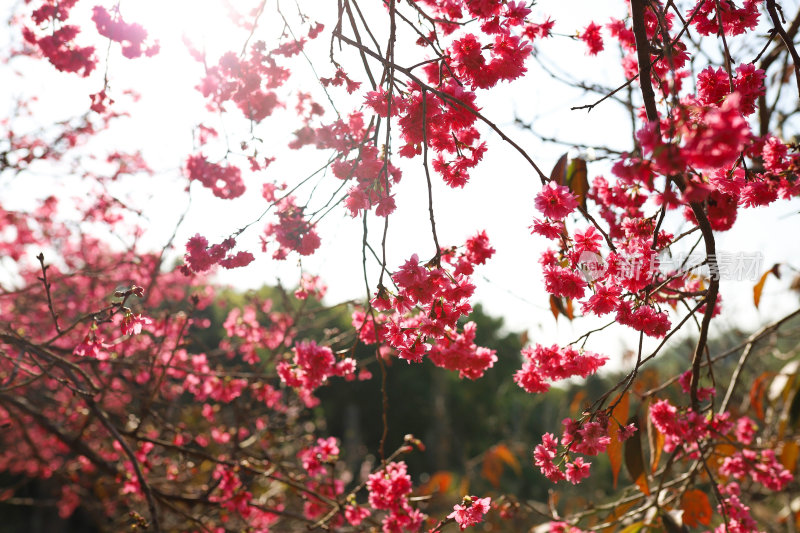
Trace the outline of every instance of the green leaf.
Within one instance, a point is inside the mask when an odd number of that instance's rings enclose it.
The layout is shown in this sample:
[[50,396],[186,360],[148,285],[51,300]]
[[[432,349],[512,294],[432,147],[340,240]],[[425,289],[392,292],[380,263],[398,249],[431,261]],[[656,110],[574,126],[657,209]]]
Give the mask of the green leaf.
[[588,174],[587,169],[587,164],[585,160],[581,158],[575,158],[569,164],[566,174],[566,184],[574,195],[578,198],[579,203],[583,209],[586,209],[586,196],[589,190]]
[[620,533],[637,533],[643,529],[645,525],[643,521],[639,521],[631,524],[624,528]]

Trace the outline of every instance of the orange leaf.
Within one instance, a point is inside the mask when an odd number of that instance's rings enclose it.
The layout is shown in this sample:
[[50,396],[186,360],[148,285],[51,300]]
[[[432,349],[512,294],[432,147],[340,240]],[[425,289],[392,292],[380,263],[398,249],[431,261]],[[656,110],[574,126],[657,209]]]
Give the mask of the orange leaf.
[[764,372],[755,379],[751,387],[749,395],[750,403],[755,411],[755,415],[761,420],[764,420],[764,409],[763,405],[764,397],[767,387],[766,380],[774,376],[774,372]]
[[492,448],[494,454],[519,475],[521,472],[521,467],[519,462],[515,456],[505,444],[501,443]]
[[425,495],[436,493],[443,493],[447,491],[452,483],[453,479],[453,474],[446,471],[436,471],[426,483],[419,488],[420,494]]
[[620,425],[623,425],[628,418],[630,401],[630,391],[626,391],[618,401],[611,413],[611,417]]
[[494,487],[499,487],[501,477],[504,470],[504,464],[510,467],[519,475],[521,472],[521,467],[517,459],[506,445],[501,443],[490,448],[484,455],[481,473]]
[[469,476],[464,475],[461,479],[461,481],[459,485],[458,492],[460,494],[469,494],[470,492],[469,488],[470,488]]
[[484,457],[481,471],[481,475],[491,483],[495,488],[499,487],[500,481],[504,468],[502,463],[499,458],[494,455],[487,452],[487,453]]
[[702,491],[695,489],[684,492],[681,501],[681,507],[683,511],[683,520],[684,524],[692,528],[697,527],[698,523],[706,526],[710,525],[713,512],[707,495]]
[[626,421],[628,416],[630,397],[630,391],[624,393],[612,411],[608,424],[609,424],[608,433],[611,440],[607,448],[612,471],[614,489],[617,485],[619,472],[622,464],[622,458],[623,444],[619,439],[619,433],[620,425]]
[[550,309],[557,322],[560,312],[559,308],[561,304],[559,299],[552,295],[550,295],[549,301],[550,305]]
[[775,264],[771,269],[767,271],[763,274],[758,282],[754,287],[753,291],[754,301],[755,307],[758,308],[763,290],[766,280],[771,272],[777,279],[780,279],[779,264]]
[[581,389],[575,394],[568,410],[572,413],[576,413],[581,406],[581,402],[585,400],[587,396],[587,392],[583,389]]
[[601,530],[604,533],[610,533],[616,531],[617,525],[614,523],[636,504],[640,501],[637,499],[627,503],[623,503],[616,506],[612,509],[608,516],[605,517],[604,522],[613,524]]
[[651,452],[651,472],[655,473],[658,467],[662,453],[665,442],[665,435],[659,431],[654,426],[655,444],[654,448]]
[[795,470],[800,452],[800,447],[796,442],[790,441],[786,441],[780,455],[780,463],[788,470],[793,473]]
[[770,272],[768,271],[763,274],[758,282],[753,289],[753,294],[754,304],[756,308],[758,308],[761,296],[764,286],[766,280]]
[[549,301],[550,305],[550,309],[555,319],[558,320],[558,315],[565,315],[571,322],[573,319],[573,308],[571,300],[559,298],[551,295]]

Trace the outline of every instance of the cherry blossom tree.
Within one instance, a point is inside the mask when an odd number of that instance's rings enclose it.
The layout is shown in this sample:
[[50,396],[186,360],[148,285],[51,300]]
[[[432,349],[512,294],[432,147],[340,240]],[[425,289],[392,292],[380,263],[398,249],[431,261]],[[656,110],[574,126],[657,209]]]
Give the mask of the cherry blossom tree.
[[[32,93],[19,97],[0,125],[2,275],[0,279],[0,470],[24,480],[47,480],[62,518],[84,508],[102,530],[199,531],[440,531],[512,523],[554,532],[699,529],[738,532],[797,527],[797,423],[800,411],[796,366],[743,383],[762,353],[799,311],[758,328],[741,344],[720,354],[709,349],[709,334],[723,305],[719,234],[733,230],[741,210],[772,209],[800,194],[797,107],[800,94],[799,11],[771,0],[634,0],[610,4],[606,15],[585,25],[548,16],[548,2],[493,0],[339,0],[326,5],[255,0],[230,6],[230,18],[243,37],[216,54],[187,39],[184,60],[198,64],[196,90],[206,104],[197,109],[193,149],[180,153],[182,189],[169,204],[181,221],[158,247],[147,243],[151,222],[140,192],[161,190],[156,172],[140,151],[124,149],[116,131],[137,112],[138,86],[120,86],[127,68],[163,53],[157,36],[127,14],[125,1],[27,0],[12,7],[4,69],[16,82],[42,73],[83,86],[85,107],[79,116],[49,119]],[[499,256],[490,239],[492,228],[474,227],[472,217],[436,218],[435,185],[468,190],[488,153],[506,146],[513,154],[515,171],[539,182],[530,202],[530,242],[549,242],[532,274],[543,282],[555,318],[572,320],[584,333],[570,344],[539,337],[522,350],[514,382],[532,396],[595,374],[620,356],[592,347],[603,330],[613,326],[635,334],[639,344],[622,380],[583,404],[578,414],[529,444],[527,467],[539,470],[555,490],[593,476],[592,463],[607,455],[615,487],[624,463],[631,484],[583,511],[557,501],[530,502],[507,493],[471,494],[467,486],[443,511],[423,497],[403,458],[425,448],[417,435],[388,443],[387,412],[392,402],[385,385],[391,364],[417,365],[426,360],[464,380],[480,380],[499,360],[495,350],[476,345],[476,323],[469,321],[479,271]],[[503,90],[524,84],[550,42],[575,43],[616,73],[619,85],[607,88],[570,71],[568,60],[552,75],[587,94],[575,114],[611,109],[634,133],[625,150],[611,149],[607,138],[576,146],[566,139],[549,139],[524,119],[505,127],[487,111]],[[250,298],[226,314],[223,338],[210,343],[208,310],[219,292],[213,275],[223,270],[246,272],[260,256],[291,263],[319,251],[332,212],[360,221],[363,292],[358,301],[327,302],[324,272],[298,272],[296,290]],[[379,380],[383,415],[373,429],[382,435],[375,462],[352,472],[340,458],[340,441],[315,428],[309,411],[319,405],[318,390],[335,380]],[[403,207],[397,200],[410,179],[424,182],[427,194],[412,200],[423,206],[430,232],[414,236],[415,252],[396,265],[389,261],[388,225]],[[215,234],[184,227],[181,205],[208,192],[209,206],[256,201],[260,208],[243,227],[215,217]],[[645,373],[682,334],[694,340],[679,374],[654,384]],[[549,162],[517,139],[526,130],[551,145],[566,145],[567,155]],[[272,172],[282,157],[314,161],[319,170],[310,175]],[[345,306],[352,320],[348,331],[325,329],[331,308]],[[463,242],[441,243],[436,227],[461,226],[472,235]],[[664,258],[692,241],[698,253],[679,264],[666,264]],[[59,178],[60,189],[32,186],[43,172]],[[756,306],[768,274],[779,275],[777,265],[755,285]],[[11,486],[0,497],[9,502],[20,500]],[[497,188],[497,203],[515,192]],[[277,23],[279,38],[264,36]],[[494,455],[511,464],[502,447]]]

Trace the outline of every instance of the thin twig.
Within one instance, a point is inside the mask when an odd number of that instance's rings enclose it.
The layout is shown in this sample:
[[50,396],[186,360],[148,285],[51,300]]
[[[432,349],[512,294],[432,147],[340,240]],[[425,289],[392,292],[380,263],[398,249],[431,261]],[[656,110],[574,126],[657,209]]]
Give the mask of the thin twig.
[[781,37],[792,58],[796,82],[798,90],[798,94],[800,97],[800,55],[795,47],[792,39],[783,27],[776,7],[775,0],[767,0],[767,8],[773,23],[775,29]]
[[58,321],[58,315],[54,309],[51,294],[51,285],[47,278],[47,269],[50,267],[44,263],[44,255],[40,252],[37,257],[41,267],[42,275],[39,279],[43,283],[46,293],[48,308],[52,318],[56,330],[58,334],[62,334]]
[[[472,106],[448,94],[438,90],[424,82],[409,70],[409,69],[393,64],[394,69],[400,72],[409,78],[421,88],[437,96],[446,102],[464,109],[475,116],[488,126],[507,143],[513,147],[533,168],[539,177],[543,184],[546,183],[546,176],[536,164],[527,152],[507,135],[495,124]],[[360,49],[377,60],[386,63],[386,59],[377,54],[371,50],[361,45],[345,36],[338,30],[334,30],[334,37],[344,42],[349,45]]]

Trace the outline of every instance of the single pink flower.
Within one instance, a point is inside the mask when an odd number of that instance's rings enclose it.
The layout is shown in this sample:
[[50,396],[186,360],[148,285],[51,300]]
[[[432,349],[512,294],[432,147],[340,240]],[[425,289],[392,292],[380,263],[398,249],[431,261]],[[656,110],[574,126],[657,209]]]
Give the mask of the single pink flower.
[[548,182],[542,189],[535,199],[535,207],[547,217],[556,220],[561,220],[574,210],[578,205],[576,197],[570,192],[569,188],[558,184],[554,182]]
[[588,47],[587,53],[590,55],[596,55],[604,49],[602,37],[600,33],[601,27],[593,22],[591,22],[584,30],[581,34],[580,37]]

